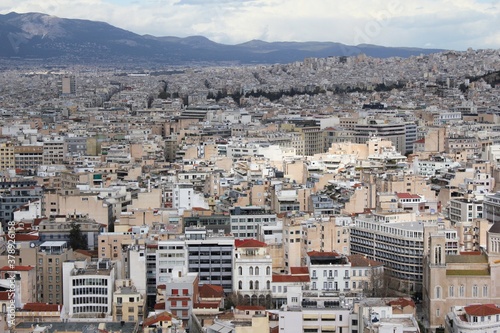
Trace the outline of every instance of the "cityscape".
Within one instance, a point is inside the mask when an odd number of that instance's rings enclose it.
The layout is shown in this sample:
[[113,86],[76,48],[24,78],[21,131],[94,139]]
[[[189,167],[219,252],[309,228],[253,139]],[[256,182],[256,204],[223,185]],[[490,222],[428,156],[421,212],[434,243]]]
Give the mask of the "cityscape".
[[[500,328],[500,48],[411,50],[383,49],[384,56],[368,56],[360,46],[338,55],[304,57],[300,60],[276,62],[278,52],[264,62],[216,58],[209,48],[189,60],[180,48],[174,62],[155,62],[162,54],[150,58],[130,49],[119,56],[94,57],[101,49],[70,41],[30,39],[22,32],[1,32],[0,40],[8,40],[11,54],[0,54],[0,332],[33,333],[57,332],[168,333],[330,332],[335,333],[496,333]],[[228,47],[210,45],[234,56],[240,54]],[[55,56],[48,51],[70,49],[71,53]],[[252,48],[263,48],[272,46],[254,40]],[[189,43],[205,43],[200,37]]]

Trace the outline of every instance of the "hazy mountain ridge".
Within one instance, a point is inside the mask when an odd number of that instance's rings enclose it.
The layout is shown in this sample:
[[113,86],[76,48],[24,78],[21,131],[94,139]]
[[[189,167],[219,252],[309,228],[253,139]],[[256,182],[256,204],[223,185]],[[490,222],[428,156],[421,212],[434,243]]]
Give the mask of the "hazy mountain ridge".
[[101,59],[128,58],[140,61],[145,59],[157,61],[167,64],[182,64],[196,62],[277,63],[287,63],[302,60],[307,57],[349,56],[361,53],[375,57],[407,57],[413,55],[435,53],[443,50],[431,49],[383,47],[374,45],[350,46],[333,42],[267,42],[255,40],[235,45],[227,45],[214,42],[202,36],[192,36],[183,38],[170,36],[160,37],[148,35],[141,35],[116,27],[104,22],[76,19],[66,19],[39,13],[28,13],[24,14],[11,13],[0,16],[0,43],[6,47],[0,48],[0,57],[33,58],[47,58],[60,57],[84,62]]

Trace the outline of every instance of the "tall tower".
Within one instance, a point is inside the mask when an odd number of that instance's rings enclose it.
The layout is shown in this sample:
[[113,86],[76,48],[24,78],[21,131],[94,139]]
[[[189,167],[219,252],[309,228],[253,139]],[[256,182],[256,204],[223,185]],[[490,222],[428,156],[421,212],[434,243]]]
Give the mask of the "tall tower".
[[74,75],[63,75],[61,79],[59,93],[62,95],[75,94],[76,92],[76,79]]

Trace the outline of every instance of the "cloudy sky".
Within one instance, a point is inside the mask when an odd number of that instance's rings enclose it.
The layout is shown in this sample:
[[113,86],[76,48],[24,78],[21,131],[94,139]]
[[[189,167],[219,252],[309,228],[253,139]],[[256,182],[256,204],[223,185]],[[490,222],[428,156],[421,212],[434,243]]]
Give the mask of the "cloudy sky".
[[392,46],[407,46],[464,50],[468,48],[500,48],[500,0],[311,0],[35,0],[1,0],[0,13],[17,12],[40,12],[61,17],[104,21],[121,28],[141,34],[149,34],[157,36],[179,36],[202,35],[214,41],[227,44],[235,44],[255,39],[267,41],[333,41],[353,45],[364,43]]

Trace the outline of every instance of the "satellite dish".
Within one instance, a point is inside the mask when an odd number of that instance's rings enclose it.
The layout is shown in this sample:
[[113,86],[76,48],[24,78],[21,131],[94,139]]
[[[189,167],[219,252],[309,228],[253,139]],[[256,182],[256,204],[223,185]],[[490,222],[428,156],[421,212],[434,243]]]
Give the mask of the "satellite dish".
[[30,248],[32,248],[36,247],[36,244],[33,242],[30,243]]

